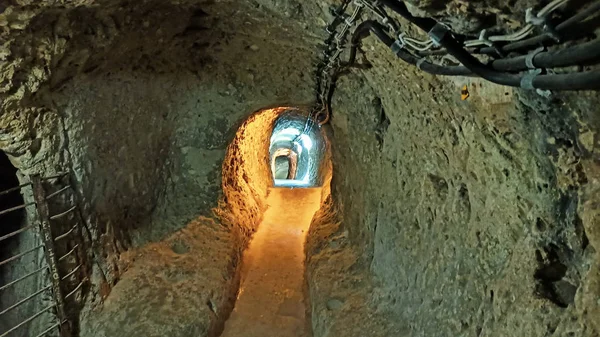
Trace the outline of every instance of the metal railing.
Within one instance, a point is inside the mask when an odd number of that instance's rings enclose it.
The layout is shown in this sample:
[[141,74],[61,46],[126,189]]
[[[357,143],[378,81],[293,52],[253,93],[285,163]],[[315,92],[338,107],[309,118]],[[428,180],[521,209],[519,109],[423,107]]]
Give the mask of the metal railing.
[[[82,289],[87,279],[85,268],[84,242],[81,228],[84,224],[75,197],[64,199],[71,200],[74,205],[66,205],[66,210],[51,214],[48,201],[70,191],[74,192],[70,183],[65,182],[68,173],[62,173],[43,178],[38,175],[30,176],[30,182],[0,192],[0,196],[12,193],[20,193],[25,188],[31,188],[34,201],[25,203],[0,211],[0,215],[25,209],[29,207],[34,207],[37,215],[35,222],[0,237],[0,245],[6,245],[4,241],[27,232],[39,234],[42,242],[29,249],[14,253],[0,261],[0,267],[13,263],[30,254],[34,254],[42,250],[45,258],[43,265],[33,271],[24,274],[0,286],[0,300],[6,291],[17,286],[26,280],[34,277],[47,271],[49,276],[45,281],[43,286],[4,308],[0,308],[0,322],[9,313],[43,295],[51,295],[52,304],[26,317],[21,319],[6,331],[0,331],[0,337],[17,336],[24,335],[22,330],[27,327],[47,313],[51,313],[53,320],[48,327],[42,327],[39,333],[28,331],[30,336],[45,336],[58,330],[61,337],[71,337],[72,329],[66,303],[73,303],[75,294]],[[62,221],[71,227],[58,235],[53,235],[51,225],[53,221]],[[59,186],[63,182],[64,186],[49,194],[45,190],[44,183],[54,179]],[[75,243],[72,248],[68,249],[67,242]],[[67,251],[60,256],[56,256],[59,250]],[[68,214],[74,214],[73,219],[67,218]]]

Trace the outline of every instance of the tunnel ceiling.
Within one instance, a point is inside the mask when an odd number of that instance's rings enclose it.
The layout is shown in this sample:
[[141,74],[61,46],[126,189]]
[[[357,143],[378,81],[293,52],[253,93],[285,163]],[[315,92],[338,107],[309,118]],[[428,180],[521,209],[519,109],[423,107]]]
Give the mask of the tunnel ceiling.
[[[8,154],[22,181],[35,172],[48,176],[67,169],[83,201],[82,214],[90,228],[94,266],[87,278],[91,286],[78,304],[86,315],[73,314],[83,337],[104,337],[157,331],[174,336],[216,335],[238,291],[241,254],[266,208],[267,185],[253,178],[268,176],[269,128],[305,127],[302,114],[280,121],[253,113],[270,106],[312,106],[315,99],[315,72],[336,1],[304,2],[294,0],[216,1],[8,0],[0,3],[0,149]],[[433,76],[401,61],[373,35],[361,41],[360,68],[346,70],[336,83],[330,123],[324,129],[332,146],[333,178],[309,232],[306,248],[306,282],[314,336],[362,337],[367,330],[374,336],[424,335],[483,337],[521,335],[536,337],[560,336],[597,337],[600,332],[600,262],[598,136],[600,125],[598,92],[569,93],[511,89],[474,78]],[[526,9],[546,6],[550,1],[518,0],[514,1],[406,0],[410,13],[440,19],[457,33],[511,33],[524,27]],[[572,16],[578,7],[596,2],[571,0],[563,13]],[[172,294],[175,308],[155,294]],[[526,70],[535,58],[517,57]],[[401,19],[409,33],[426,38]],[[543,60],[551,51],[532,51]],[[39,280],[32,278],[28,289],[34,291]],[[247,170],[243,158],[257,165]],[[596,35],[581,29],[587,40]],[[429,64],[412,60],[424,70]],[[567,71],[589,70],[579,65]],[[260,144],[259,152],[247,144]]]

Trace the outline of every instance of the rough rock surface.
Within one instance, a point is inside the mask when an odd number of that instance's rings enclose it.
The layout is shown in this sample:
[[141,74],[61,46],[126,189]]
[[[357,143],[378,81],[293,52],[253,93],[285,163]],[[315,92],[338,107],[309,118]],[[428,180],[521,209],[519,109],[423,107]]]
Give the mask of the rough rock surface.
[[[503,101],[505,89],[486,85],[466,101],[460,101],[460,87],[468,81],[431,77],[400,63],[370,37],[363,48],[373,68],[355,71],[341,80],[334,96],[334,111],[329,132],[334,166],[331,203],[314,221],[308,251],[307,282],[315,336],[386,336],[512,336],[517,331],[526,336],[573,336],[594,337],[600,335],[600,260],[598,138],[599,125],[597,93],[554,94],[548,99],[526,92],[509,92]],[[199,215],[208,215],[222,197],[221,165],[238,126],[253,112],[268,106],[306,104],[313,99],[313,64],[323,34],[318,32],[330,19],[329,2],[303,3],[296,1],[207,1],[13,0],[0,4],[0,149],[8,154],[22,176],[32,173],[50,174],[65,169],[72,171],[80,194],[86,202],[84,212],[93,234],[97,261],[90,298],[99,301],[113,284],[124,289],[142,272],[143,256],[125,275],[117,262],[123,251],[165,238]],[[465,33],[497,24],[505,32],[522,26],[523,9],[540,5],[530,0],[442,1],[411,1],[414,12],[431,13]],[[260,202],[241,212],[222,211],[222,218],[233,224],[232,217],[252,225],[260,216]],[[202,296],[199,331],[210,330],[209,313]],[[223,300],[231,289],[223,283],[214,285]],[[175,257],[163,247],[160,262]],[[99,269],[108,277],[103,289]],[[222,258],[227,259],[235,250],[226,249]],[[119,316],[115,306],[105,312]],[[243,235],[233,241],[241,244],[247,237]],[[118,294],[109,299],[121,304]],[[229,239],[234,233],[218,232]]]
[[[342,81],[334,105],[337,113],[332,121],[334,170],[332,193],[338,203],[340,228],[331,227],[328,220],[315,219],[315,231],[320,225],[332,231],[326,236],[332,246],[309,252],[317,254],[310,263],[313,305],[313,320],[318,336],[361,336],[362,332],[353,328],[356,318],[343,311],[327,310],[326,299],[349,300],[351,309],[357,297],[364,296],[362,315],[367,322],[375,317],[384,325],[375,324],[374,335],[509,336],[517,329],[526,336],[596,336],[600,333],[595,319],[600,309],[597,267],[599,263],[595,197],[589,192],[596,189],[594,157],[596,118],[589,116],[597,99],[594,94],[553,95],[551,101],[531,93],[517,93],[516,97],[500,104],[483,95],[461,102],[459,83],[416,74],[415,70],[401,66],[391,57],[369,58],[373,69]],[[371,283],[355,285],[352,277],[373,273]],[[338,246],[344,244],[358,256],[340,255]],[[327,268],[340,268],[340,257],[347,258],[346,267],[330,274]],[[505,88],[492,87],[491,91],[504,92]],[[360,98],[351,92],[363,93]]]
[[121,256],[122,267],[125,272],[101,307],[88,313],[82,322],[81,335],[102,337],[137,336],[216,336],[223,328],[222,323],[230,311],[239,286],[239,273],[236,272],[240,251],[231,243],[237,241],[229,230],[211,219],[200,218],[161,242],[147,245],[142,248],[129,251]]
[[[64,170],[71,171],[78,191],[84,201],[83,212],[92,234],[95,264],[90,297],[81,299],[97,304],[106,297],[123,272],[117,262],[121,253],[133,247],[161,239],[184,226],[198,215],[210,216],[222,197],[221,170],[226,151],[238,128],[251,112],[275,104],[308,102],[313,98],[311,82],[301,80],[311,77],[310,63],[314,51],[303,44],[294,45],[291,31],[299,31],[303,26],[271,17],[269,8],[256,8],[252,3],[241,7],[228,2],[210,3],[195,1],[165,3],[156,1],[130,3],[82,1],[41,2],[17,1],[3,8],[0,20],[1,35],[0,149],[7,153],[23,178],[32,173],[47,175]],[[222,219],[239,218],[234,223],[249,233],[260,217],[260,209],[243,202],[232,208],[222,207],[219,212]],[[270,57],[275,57],[297,67],[271,68]],[[273,31],[262,23],[271,22],[282,29]],[[300,41],[311,41],[313,37],[302,33]],[[240,250],[246,238],[240,237],[237,245]],[[233,162],[243,162],[243,158],[233,158]],[[264,138],[268,139],[268,130],[264,129]],[[274,77],[285,81],[270,82]],[[264,144],[268,154],[267,139]]]

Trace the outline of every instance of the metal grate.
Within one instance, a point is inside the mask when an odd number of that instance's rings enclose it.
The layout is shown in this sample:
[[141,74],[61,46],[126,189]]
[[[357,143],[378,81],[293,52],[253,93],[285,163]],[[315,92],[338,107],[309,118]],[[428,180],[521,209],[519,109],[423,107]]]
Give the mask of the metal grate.
[[[34,223],[25,226],[0,237],[0,245],[5,244],[5,240],[29,232],[39,234],[42,242],[29,249],[14,253],[0,262],[0,267],[6,265],[19,262],[20,258],[33,254],[39,254],[41,249],[45,258],[43,266],[11,280],[0,286],[0,299],[4,292],[19,285],[26,280],[44,273],[48,276],[39,289],[0,310],[0,321],[5,320],[8,314],[27,303],[40,298],[45,295],[52,298],[50,305],[44,305],[40,311],[32,312],[13,324],[7,331],[0,331],[0,337],[23,336],[27,328],[32,326],[35,321],[39,321],[37,326],[39,331],[28,331],[30,336],[48,336],[58,331],[61,337],[71,337],[73,330],[72,324],[68,314],[68,304],[73,303],[77,293],[82,289],[87,280],[85,271],[84,242],[81,227],[85,226],[74,195],[71,199],[75,205],[67,205],[65,210],[51,214],[49,202],[70,190],[73,192],[71,184],[67,182],[68,173],[63,173],[43,178],[38,175],[31,176],[29,182],[4,191],[0,191],[0,195],[23,192],[25,188],[30,188],[33,196],[33,201],[0,211],[0,215],[6,214],[31,207],[35,207],[37,218]],[[59,221],[68,224],[70,228],[59,234],[53,235],[53,224]],[[47,193],[44,183],[53,179],[57,185],[65,185],[51,193]],[[48,313],[52,315],[54,321],[42,327],[41,317]],[[61,250],[67,252],[59,256],[57,252]],[[67,245],[74,242],[73,248]]]

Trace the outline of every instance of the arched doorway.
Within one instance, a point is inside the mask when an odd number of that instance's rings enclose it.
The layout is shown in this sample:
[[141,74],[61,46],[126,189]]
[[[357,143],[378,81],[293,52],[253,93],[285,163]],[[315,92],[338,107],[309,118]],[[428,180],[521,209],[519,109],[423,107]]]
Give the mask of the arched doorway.
[[296,109],[287,111],[279,116],[274,125],[270,143],[270,153],[271,169],[274,180],[274,187],[315,187],[323,185],[322,164],[326,149],[326,143],[322,131],[317,125],[307,118],[306,114],[300,110]]

